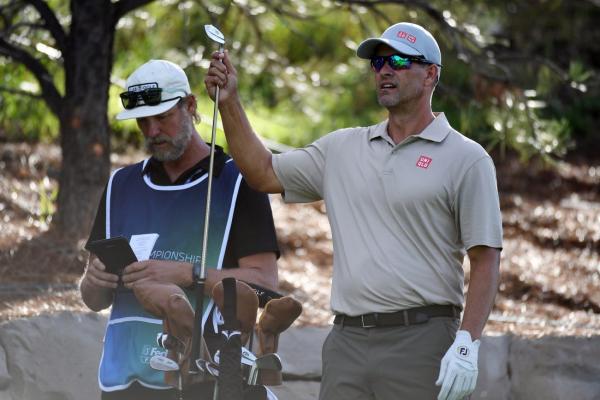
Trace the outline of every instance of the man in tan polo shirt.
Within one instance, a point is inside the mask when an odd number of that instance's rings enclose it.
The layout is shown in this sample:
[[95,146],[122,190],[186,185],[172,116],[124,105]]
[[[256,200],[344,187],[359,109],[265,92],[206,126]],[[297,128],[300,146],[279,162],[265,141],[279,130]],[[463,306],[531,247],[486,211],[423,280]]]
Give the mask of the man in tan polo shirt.
[[[250,185],[260,191],[283,194],[285,202],[308,202],[324,199],[333,234],[334,258],[331,304],[335,316],[333,328],[323,345],[323,376],[320,395],[322,400],[353,399],[462,399],[473,391],[476,383],[479,340],[497,292],[502,233],[500,209],[493,162],[481,146],[452,129],[443,113],[434,113],[431,108],[431,97],[440,77],[441,53],[433,36],[421,26],[409,23],[399,23],[390,27],[378,38],[367,39],[356,49],[359,58],[370,59],[378,102],[388,110],[388,119],[374,126],[343,129],[327,134],[305,148],[273,156],[262,144],[250,125],[237,94],[237,73],[226,53],[215,53],[204,82],[212,98],[217,84],[221,89],[219,109],[232,155]],[[464,301],[462,263],[467,253],[471,267],[469,288],[461,322],[460,315]]]

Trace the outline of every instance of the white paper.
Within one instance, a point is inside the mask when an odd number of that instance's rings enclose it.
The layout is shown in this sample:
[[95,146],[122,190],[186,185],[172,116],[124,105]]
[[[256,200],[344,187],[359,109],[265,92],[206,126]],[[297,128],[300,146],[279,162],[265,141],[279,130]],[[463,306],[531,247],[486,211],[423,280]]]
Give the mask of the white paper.
[[132,235],[130,241],[130,245],[134,253],[139,261],[148,260],[156,242],[159,236],[159,233],[149,233],[151,234]]

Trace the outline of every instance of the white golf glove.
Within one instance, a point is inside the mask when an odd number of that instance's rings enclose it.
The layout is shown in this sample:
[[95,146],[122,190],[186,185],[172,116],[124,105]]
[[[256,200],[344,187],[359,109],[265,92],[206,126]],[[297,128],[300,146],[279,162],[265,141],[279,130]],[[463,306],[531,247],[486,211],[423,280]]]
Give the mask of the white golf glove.
[[478,371],[478,352],[480,344],[479,340],[472,341],[469,331],[459,330],[456,335],[455,340],[446,353],[441,362],[441,367],[439,376],[435,384],[441,387],[437,400],[459,400],[469,395],[474,391],[477,379]]

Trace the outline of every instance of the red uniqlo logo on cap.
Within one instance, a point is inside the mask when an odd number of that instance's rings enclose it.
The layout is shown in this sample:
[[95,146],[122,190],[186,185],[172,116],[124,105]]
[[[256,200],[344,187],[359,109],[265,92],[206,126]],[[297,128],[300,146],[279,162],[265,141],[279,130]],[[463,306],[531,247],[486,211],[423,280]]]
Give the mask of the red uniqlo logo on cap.
[[397,34],[397,36],[401,39],[405,39],[412,43],[414,43],[416,42],[416,38],[415,36],[403,31],[399,31]]
[[425,156],[421,155],[418,160],[416,164],[416,166],[424,169],[427,169],[430,164],[432,160],[430,157]]

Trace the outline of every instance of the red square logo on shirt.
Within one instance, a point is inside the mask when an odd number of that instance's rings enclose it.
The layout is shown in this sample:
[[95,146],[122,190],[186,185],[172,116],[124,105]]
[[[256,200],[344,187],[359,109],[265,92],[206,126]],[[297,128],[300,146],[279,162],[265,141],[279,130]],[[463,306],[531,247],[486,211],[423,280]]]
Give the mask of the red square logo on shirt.
[[430,164],[432,160],[430,157],[425,156],[421,155],[418,160],[416,164],[416,166],[420,168],[427,169]]

